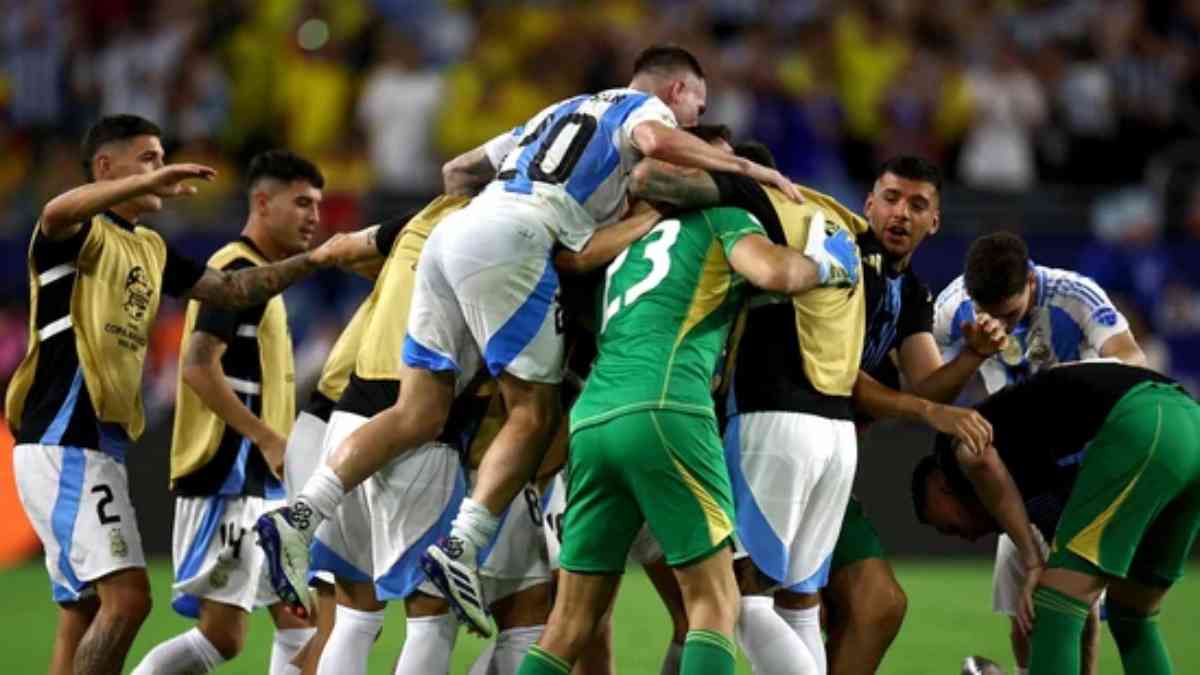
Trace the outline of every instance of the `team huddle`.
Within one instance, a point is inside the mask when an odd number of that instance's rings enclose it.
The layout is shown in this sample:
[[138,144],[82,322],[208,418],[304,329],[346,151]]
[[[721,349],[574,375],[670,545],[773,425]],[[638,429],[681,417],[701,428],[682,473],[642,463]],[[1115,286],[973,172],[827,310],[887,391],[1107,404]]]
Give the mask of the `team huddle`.
[[[93,124],[82,145],[87,183],[46,203],[30,243],[31,340],[5,400],[21,501],[42,542],[59,617],[50,673],[118,673],[150,606],[149,583],[125,471],[126,450],[145,429],[140,390],[147,340],[163,292],[188,300],[170,462],[175,504],[173,608],[197,625],[147,652],[133,673],[204,673],[238,656],[250,611],[267,606],[275,626],[269,673],[364,674],[389,601],[402,601],[408,620],[397,675],[447,674],[459,627],[495,640],[470,669],[472,675],[613,674],[611,609],[629,561],[644,566],[674,623],[661,674],[733,674],[739,647],[759,675],[874,673],[900,628],[907,603],[862,503],[852,494],[860,432],[875,419],[900,418],[937,431],[933,453],[917,462],[911,482],[916,518],[945,534],[973,538],[998,532],[993,609],[1010,616],[1018,673],[1093,673],[1102,606],[1127,673],[1172,673],[1155,617],[1200,531],[1200,406],[1181,386],[1149,369],[1125,319],[1092,279],[1034,264],[1022,239],[1002,232],[974,241],[960,276],[935,299],[910,265],[914,251],[940,228],[941,171],[918,157],[884,161],[860,213],[782,176],[762,144],[733,142],[726,127],[699,123],[708,96],[701,64],[681,47],[655,46],[640,54],[629,86],[570,98],[444,166],[444,193],[419,211],[312,245],[325,179],[315,164],[284,149],[261,153],[247,167],[249,215],[241,235],[200,265],[177,253],[139,219],[215,174],[204,165],[164,164],[159,128],[145,119],[119,114]],[[340,333],[308,405],[297,414],[288,312],[278,293],[318,268],[334,266],[368,277],[375,286]],[[989,672],[969,658],[963,672]]]

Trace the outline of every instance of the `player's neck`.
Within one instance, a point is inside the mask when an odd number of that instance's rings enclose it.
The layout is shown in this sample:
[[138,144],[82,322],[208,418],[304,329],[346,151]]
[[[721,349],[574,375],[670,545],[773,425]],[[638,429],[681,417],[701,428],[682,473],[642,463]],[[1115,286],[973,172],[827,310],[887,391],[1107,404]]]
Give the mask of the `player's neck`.
[[139,224],[139,219],[141,211],[134,205],[127,203],[123,203],[109,208],[108,210],[114,213],[130,223],[135,225]]
[[288,257],[287,252],[278,247],[268,234],[265,227],[253,219],[250,219],[240,234],[251,241],[256,249],[271,263]]

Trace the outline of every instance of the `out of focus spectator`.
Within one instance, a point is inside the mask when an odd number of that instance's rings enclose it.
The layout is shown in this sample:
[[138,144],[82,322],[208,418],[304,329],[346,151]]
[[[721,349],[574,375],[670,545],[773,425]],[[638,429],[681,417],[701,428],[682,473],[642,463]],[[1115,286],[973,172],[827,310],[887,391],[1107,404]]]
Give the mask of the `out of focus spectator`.
[[443,77],[439,71],[422,62],[422,54],[411,38],[395,30],[381,32],[377,45],[378,63],[367,77],[357,104],[358,118],[366,132],[367,146],[374,174],[375,186],[385,201],[417,204],[425,197],[440,191],[440,162],[432,147],[433,121],[443,94]]
[[1031,187],[1037,179],[1034,139],[1037,129],[1047,118],[1047,103],[1040,83],[1022,63],[1015,42],[1001,41],[986,64],[969,71],[967,78],[975,115],[962,150],[959,170],[964,182],[973,187],[1002,191],[1023,191]]

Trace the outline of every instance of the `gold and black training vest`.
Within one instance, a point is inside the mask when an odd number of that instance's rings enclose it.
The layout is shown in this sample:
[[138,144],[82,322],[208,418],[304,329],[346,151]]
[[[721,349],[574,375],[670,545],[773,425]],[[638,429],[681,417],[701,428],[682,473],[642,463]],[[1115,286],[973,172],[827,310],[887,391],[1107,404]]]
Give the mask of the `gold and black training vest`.
[[[222,325],[228,324],[226,335],[217,335],[228,344],[220,363],[225,379],[240,401],[283,438],[289,434],[295,417],[295,381],[292,344],[283,297],[278,294],[261,305],[234,312],[223,312]],[[203,403],[197,394],[181,378],[178,385],[171,454],[170,475],[173,488],[183,494],[198,495],[222,494],[262,496],[278,485],[267,472],[266,465],[257,446],[234,429]],[[208,261],[210,266],[225,270],[264,265],[269,263],[247,238],[242,238],[218,250]],[[210,331],[201,313],[215,311],[194,300],[188,303],[180,354],[181,368],[196,330]]]

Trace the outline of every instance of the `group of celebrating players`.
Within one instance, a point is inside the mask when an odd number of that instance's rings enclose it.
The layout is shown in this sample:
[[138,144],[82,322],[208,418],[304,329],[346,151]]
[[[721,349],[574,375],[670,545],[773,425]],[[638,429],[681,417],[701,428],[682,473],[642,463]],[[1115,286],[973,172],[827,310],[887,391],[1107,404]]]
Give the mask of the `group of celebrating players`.
[[[124,466],[126,449],[144,430],[140,388],[148,334],[163,292],[188,299],[170,463],[175,505],[173,608],[198,624],[148,652],[133,673],[207,673],[239,654],[251,610],[267,605],[276,627],[269,673],[364,673],[389,600],[403,600],[408,620],[397,675],[447,674],[459,624],[496,642],[471,666],[473,675],[612,674],[611,611],[622,573],[631,559],[645,567],[675,623],[661,673],[732,674],[737,644],[759,674],[875,673],[903,620],[906,601],[861,504],[851,495],[859,430],[873,419],[906,418],[938,431],[934,452],[918,462],[911,481],[917,518],[944,533],[972,538],[1000,531],[994,582],[996,610],[1013,616],[1013,650],[1021,673],[1093,672],[1101,603],[1128,673],[1172,672],[1154,617],[1200,530],[1200,407],[1178,384],[1149,370],[1125,320],[1094,281],[1034,264],[1020,238],[997,232],[973,243],[962,275],[935,299],[910,266],[914,251],[940,227],[940,170],[907,155],[883,163],[860,214],[781,175],[760,143],[733,144],[725,127],[699,124],[707,91],[701,64],[679,46],[653,46],[640,54],[629,86],[568,99],[443,167],[445,193],[417,213],[309,246],[318,227],[324,177],[313,163],[282,149],[256,156],[248,168],[249,215],[241,236],[200,266],[179,255],[138,219],[214,173],[204,165],[165,164],[157,126],[133,115],[106,117],[89,129],[82,150],[87,183],[47,202],[30,242],[30,347],[8,390],[7,415],[17,437],[14,461],[21,500],[43,543],[59,619],[50,673],[117,673],[150,606],[149,586]],[[333,346],[310,404],[296,415],[292,348],[281,291],[316,268],[335,265],[372,278],[375,285]]]

